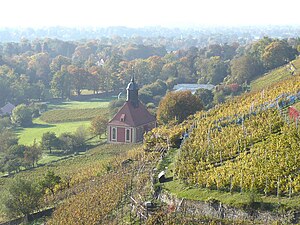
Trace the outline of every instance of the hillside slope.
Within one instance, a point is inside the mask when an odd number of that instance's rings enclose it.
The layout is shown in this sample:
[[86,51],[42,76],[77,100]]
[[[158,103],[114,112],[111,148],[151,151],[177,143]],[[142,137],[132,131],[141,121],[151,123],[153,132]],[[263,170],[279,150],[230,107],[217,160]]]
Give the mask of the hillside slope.
[[291,63],[293,64],[295,70],[294,71],[294,75],[298,75],[300,72],[300,58],[298,58],[292,61],[292,62],[280,67],[268,72],[262,76],[252,81],[250,85],[252,91],[259,90],[264,88],[268,86],[276,83],[285,79],[287,79],[292,76],[291,73]]
[[253,193],[259,199],[252,199],[261,210],[278,210],[278,203],[285,210],[292,208],[299,213],[300,185],[300,128],[287,115],[286,111],[287,107],[300,100],[300,75],[294,75],[272,84],[264,85],[263,90],[255,90],[232,99],[206,112],[201,111],[197,113],[182,124],[174,127],[161,127],[153,132],[164,138],[154,140],[149,138],[148,142],[152,141],[157,144],[165,144],[165,140],[170,140],[174,137],[180,135],[180,128],[189,129],[189,137],[185,139],[181,147],[171,161],[165,166],[170,168],[167,176],[173,176],[173,181],[165,183],[163,186],[177,197],[198,200],[209,200],[212,196],[218,201],[229,204],[242,205],[249,204],[249,194],[244,195],[241,193]]

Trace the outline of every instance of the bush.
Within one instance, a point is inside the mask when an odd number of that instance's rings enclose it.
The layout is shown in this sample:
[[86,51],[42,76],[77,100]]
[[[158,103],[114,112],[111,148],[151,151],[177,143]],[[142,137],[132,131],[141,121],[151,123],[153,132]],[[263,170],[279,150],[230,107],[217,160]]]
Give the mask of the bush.
[[167,123],[175,119],[179,122],[181,122],[187,118],[188,116],[193,114],[199,110],[203,108],[200,98],[198,96],[194,95],[189,91],[180,91],[178,92],[170,92],[163,98],[159,104],[157,115],[157,118],[159,122],[163,123]]
[[24,127],[28,127],[32,125],[32,109],[24,104],[23,104],[16,106],[12,113],[12,122],[17,125]]

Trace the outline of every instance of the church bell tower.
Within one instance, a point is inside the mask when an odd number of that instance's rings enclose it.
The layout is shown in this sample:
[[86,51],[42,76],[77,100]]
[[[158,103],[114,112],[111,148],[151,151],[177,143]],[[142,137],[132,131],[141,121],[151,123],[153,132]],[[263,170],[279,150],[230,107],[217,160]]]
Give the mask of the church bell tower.
[[127,100],[125,101],[130,102],[136,109],[139,105],[138,94],[138,90],[139,90],[138,86],[135,82],[134,76],[132,76],[131,80],[126,89],[127,91]]

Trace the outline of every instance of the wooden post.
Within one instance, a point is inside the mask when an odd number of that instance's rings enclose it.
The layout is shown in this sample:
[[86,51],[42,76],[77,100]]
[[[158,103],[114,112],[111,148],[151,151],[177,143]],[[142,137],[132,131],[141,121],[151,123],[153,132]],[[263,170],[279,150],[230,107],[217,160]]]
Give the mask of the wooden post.
[[280,186],[280,179],[278,175],[277,188],[277,198],[279,198]]

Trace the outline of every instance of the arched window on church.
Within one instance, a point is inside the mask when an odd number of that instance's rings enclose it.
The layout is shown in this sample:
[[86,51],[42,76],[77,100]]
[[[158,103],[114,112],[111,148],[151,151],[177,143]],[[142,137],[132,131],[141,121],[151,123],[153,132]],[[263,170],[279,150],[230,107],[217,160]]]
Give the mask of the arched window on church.
[[125,138],[127,142],[130,142],[130,129],[126,129],[126,138]]
[[112,129],[112,140],[116,140],[116,128],[114,126]]

